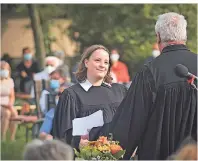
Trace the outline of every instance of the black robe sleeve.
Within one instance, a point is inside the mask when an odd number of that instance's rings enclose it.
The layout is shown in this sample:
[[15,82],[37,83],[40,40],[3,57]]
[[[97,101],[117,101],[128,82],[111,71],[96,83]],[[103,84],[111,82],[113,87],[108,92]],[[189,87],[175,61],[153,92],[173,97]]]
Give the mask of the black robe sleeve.
[[118,140],[123,148],[127,150],[125,154],[124,159],[129,159],[140,141],[145,129],[147,126],[147,121],[149,117],[149,113],[151,110],[152,105],[153,101],[155,98],[155,84],[151,73],[147,67],[145,67],[138,73],[137,73],[133,80],[128,92],[126,96],[119,106],[113,119],[112,126],[112,131],[114,140]]
[[77,117],[79,109],[77,102],[77,101],[73,95],[66,89],[62,94],[59,99],[59,101],[57,106],[55,110],[54,118],[53,123],[53,137],[58,139],[63,140],[69,144],[71,144],[72,136],[72,120]]

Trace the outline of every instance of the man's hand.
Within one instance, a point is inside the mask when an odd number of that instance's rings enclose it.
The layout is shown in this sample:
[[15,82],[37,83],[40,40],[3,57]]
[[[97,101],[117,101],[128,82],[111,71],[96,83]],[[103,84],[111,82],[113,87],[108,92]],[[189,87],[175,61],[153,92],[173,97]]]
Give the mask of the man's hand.
[[25,78],[26,76],[27,78],[27,73],[25,71],[21,71],[21,76]]

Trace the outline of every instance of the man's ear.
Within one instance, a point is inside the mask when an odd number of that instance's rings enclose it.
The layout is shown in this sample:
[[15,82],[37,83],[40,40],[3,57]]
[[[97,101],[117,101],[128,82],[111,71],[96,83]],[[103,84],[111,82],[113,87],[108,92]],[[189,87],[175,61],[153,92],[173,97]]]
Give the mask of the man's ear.
[[157,43],[160,44],[161,42],[161,38],[159,34],[160,33],[156,33]]

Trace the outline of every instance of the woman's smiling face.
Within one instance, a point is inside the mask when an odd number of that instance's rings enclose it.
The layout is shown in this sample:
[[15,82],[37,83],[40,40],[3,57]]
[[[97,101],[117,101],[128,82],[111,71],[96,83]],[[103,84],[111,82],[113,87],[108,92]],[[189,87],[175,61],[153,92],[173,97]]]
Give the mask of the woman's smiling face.
[[94,51],[90,57],[88,58],[90,59],[85,59],[85,61],[84,62],[87,69],[87,75],[88,75],[94,79],[97,80],[105,79],[104,78],[107,74],[109,67],[110,63],[108,62],[110,61],[109,58],[109,53],[106,51],[102,49],[97,49],[99,50]]

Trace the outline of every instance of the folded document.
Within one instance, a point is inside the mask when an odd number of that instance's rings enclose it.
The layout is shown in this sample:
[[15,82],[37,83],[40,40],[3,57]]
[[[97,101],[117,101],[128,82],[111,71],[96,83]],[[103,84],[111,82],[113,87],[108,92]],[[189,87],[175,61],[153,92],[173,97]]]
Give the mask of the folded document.
[[86,117],[78,118],[77,118],[72,121],[73,127],[73,131],[72,135],[75,136],[87,135],[92,128],[95,127],[103,126],[104,124],[103,115],[103,111],[101,110],[98,111]]

